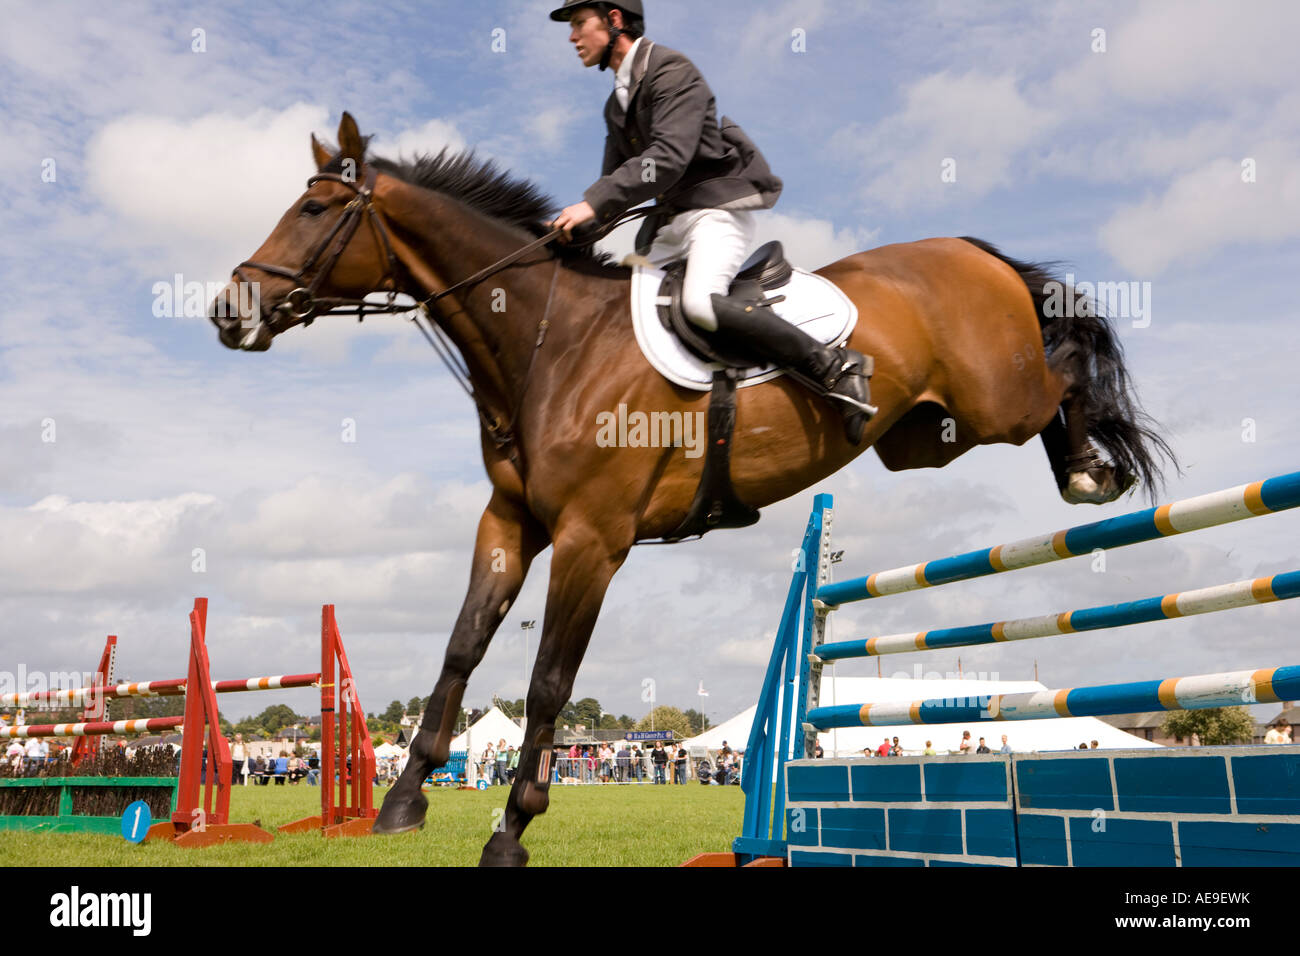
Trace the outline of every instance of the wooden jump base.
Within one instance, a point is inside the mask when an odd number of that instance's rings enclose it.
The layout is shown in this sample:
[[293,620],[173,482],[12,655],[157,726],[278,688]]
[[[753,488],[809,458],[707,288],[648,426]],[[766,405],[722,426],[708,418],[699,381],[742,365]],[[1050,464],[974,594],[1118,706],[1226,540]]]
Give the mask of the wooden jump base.
[[[1300,507],[1300,472],[1146,510],[946,558],[830,584],[832,498],[816,496],[760,696],[742,777],[746,806],[742,833],[728,854],[704,854],[687,865],[909,865],[972,861],[983,864],[1105,865],[1123,857],[1075,825],[1076,797],[1092,808],[1109,806],[1123,851],[1165,866],[1207,859],[1247,866],[1300,864],[1300,782],[1300,756],[1281,751],[1197,752],[1202,763],[1190,762],[1186,751],[1109,751],[1102,755],[994,755],[979,772],[972,757],[855,761],[813,760],[818,732],[835,727],[994,721],[1220,707],[1300,698],[1300,666],[1010,695],[819,707],[821,670],[825,661],[1079,633],[1300,597],[1300,572],[1020,620],[824,643],[826,618],[837,606],[1024,568]],[[1031,851],[1005,853],[1008,826]],[[1270,828],[1283,835],[1266,847],[1248,834]],[[960,802],[932,806],[925,795],[940,793]],[[997,850],[987,854],[973,852],[966,839]],[[1056,792],[1043,797],[1043,779],[1055,780]],[[971,818],[972,806],[993,816]],[[1182,789],[1168,796],[1172,778]]]
[[[378,810],[373,807],[372,786],[376,760],[332,605],[322,607],[320,672],[213,682],[210,677],[206,634],[207,598],[197,598],[190,616],[191,634],[188,674],[185,678],[118,684],[110,683],[117,638],[110,636],[98,674],[109,684],[64,690],[0,695],[0,706],[26,706],[37,703],[86,707],[86,715],[104,715],[108,699],[131,697],[185,696],[185,716],[130,720],[31,725],[0,728],[0,738],[70,737],[97,742],[104,735],[182,730],[181,760],[170,819],[152,825],[145,840],[168,839],[180,846],[204,846],[233,841],[270,842],[273,835],[251,824],[232,823],[228,816],[233,767],[229,743],[220,732],[215,694],[318,686],[321,693],[321,813],[278,827],[284,834],[319,830],[325,837],[368,834]],[[74,787],[101,786],[94,778],[66,778],[67,793]],[[12,786],[53,786],[47,781],[21,779],[2,782]],[[77,818],[60,816],[61,829],[77,829]],[[128,778],[113,778],[116,786],[131,786]],[[205,749],[210,773],[205,773]]]
[[[221,684],[211,681],[205,636],[207,599],[198,598],[190,615],[191,633],[190,669],[186,681],[184,731],[177,804],[171,820],[152,825],[145,840],[167,839],[180,846],[205,846],[228,842],[271,842],[272,835],[251,824],[230,823],[229,800],[233,765],[228,742],[218,729],[216,695]],[[321,642],[321,671],[316,675],[296,675],[294,686],[307,686],[304,677],[315,676],[321,692],[321,813],[278,827],[283,834],[319,830],[325,837],[367,834],[377,813],[372,800],[372,782],[377,764],[332,605],[322,607]],[[265,686],[251,686],[253,681],[222,682],[227,692],[270,688],[270,679],[252,679]],[[203,749],[206,742],[209,772],[204,776]]]

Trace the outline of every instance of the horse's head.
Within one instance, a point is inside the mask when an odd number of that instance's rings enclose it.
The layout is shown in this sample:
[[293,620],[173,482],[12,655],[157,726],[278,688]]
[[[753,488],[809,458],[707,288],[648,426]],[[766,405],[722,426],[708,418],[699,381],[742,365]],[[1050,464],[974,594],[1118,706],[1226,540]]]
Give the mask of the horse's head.
[[[358,307],[369,292],[394,289],[396,263],[387,230],[373,205],[374,169],[364,164],[366,141],[359,133],[355,120],[345,111],[338,130],[339,152],[334,156],[312,136],[311,146],[319,172],[308,180],[308,188],[285,213],[253,257],[235,268],[232,280],[210,305],[209,317],[219,330],[219,340],[229,348],[256,351],[268,350],[275,336],[299,324],[310,324],[318,314],[348,306]],[[358,228],[368,219],[368,228]]]

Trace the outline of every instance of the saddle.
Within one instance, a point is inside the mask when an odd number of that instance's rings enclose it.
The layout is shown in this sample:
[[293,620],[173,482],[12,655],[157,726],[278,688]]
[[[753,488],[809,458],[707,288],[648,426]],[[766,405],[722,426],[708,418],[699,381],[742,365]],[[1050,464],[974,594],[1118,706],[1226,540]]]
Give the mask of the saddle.
[[[661,324],[678,338],[688,350],[703,361],[739,369],[748,368],[765,363],[744,351],[743,345],[701,328],[687,319],[681,306],[681,293],[686,264],[683,259],[666,266],[656,303]],[[746,261],[730,285],[729,294],[735,294],[756,286],[764,292],[771,292],[788,285],[793,276],[793,268],[785,257],[782,245],[778,240],[761,245]],[[770,298],[774,302],[783,301],[783,295]]]

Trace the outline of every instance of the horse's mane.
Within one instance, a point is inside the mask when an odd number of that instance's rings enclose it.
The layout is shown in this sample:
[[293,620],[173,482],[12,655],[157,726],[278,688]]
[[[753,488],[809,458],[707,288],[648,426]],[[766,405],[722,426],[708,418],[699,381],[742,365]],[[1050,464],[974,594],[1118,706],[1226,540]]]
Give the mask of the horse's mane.
[[[496,220],[522,229],[537,237],[548,234],[552,212],[558,208],[553,200],[530,181],[513,176],[490,159],[481,159],[472,151],[450,151],[445,147],[435,155],[417,154],[413,159],[398,161],[367,155],[364,161],[380,171],[412,185],[439,192],[457,200]],[[577,245],[554,242],[549,247],[568,263],[613,267],[617,265],[609,254],[596,251],[593,245]],[[323,171],[341,172],[343,158],[337,153]]]

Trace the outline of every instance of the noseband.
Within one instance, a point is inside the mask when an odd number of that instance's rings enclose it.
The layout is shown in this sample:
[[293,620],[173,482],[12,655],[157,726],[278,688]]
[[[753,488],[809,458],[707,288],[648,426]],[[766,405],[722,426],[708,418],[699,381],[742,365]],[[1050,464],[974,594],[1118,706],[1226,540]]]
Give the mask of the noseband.
[[[250,260],[242,262],[234,270],[234,275],[242,282],[250,282],[241,270],[251,268],[290,279],[297,285],[271,312],[268,324],[274,327],[274,317],[283,312],[309,326],[319,314],[357,315],[359,319],[371,314],[387,314],[410,311],[410,307],[398,305],[393,301],[397,293],[395,272],[398,263],[390,241],[388,231],[372,204],[376,171],[367,167],[364,183],[360,185],[339,173],[319,173],[309,178],[307,184],[309,189],[318,182],[327,181],[339,183],[351,189],[355,194],[332,229],[298,270]],[[327,278],[358,229],[364,216],[368,216],[386,256],[386,268],[379,291],[387,291],[389,301],[383,304],[357,299],[334,297],[317,298],[316,293]],[[334,244],[309,282],[304,285],[304,278],[331,245]]]

